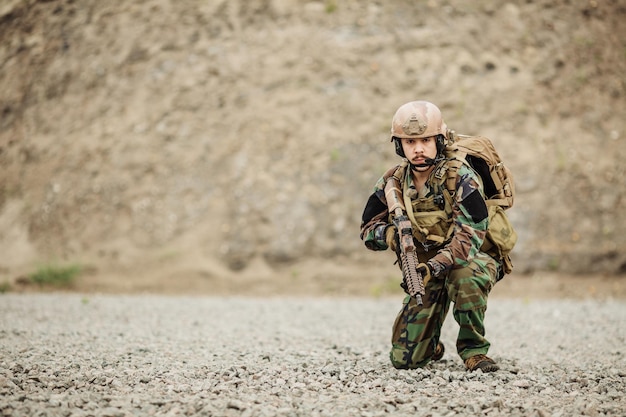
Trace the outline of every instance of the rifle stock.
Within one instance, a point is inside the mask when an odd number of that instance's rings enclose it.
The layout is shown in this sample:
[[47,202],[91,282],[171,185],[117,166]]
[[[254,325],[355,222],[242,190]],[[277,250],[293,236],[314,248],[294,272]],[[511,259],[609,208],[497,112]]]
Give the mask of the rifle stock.
[[396,177],[392,176],[388,180],[385,186],[385,194],[389,212],[394,214],[393,223],[397,230],[399,237],[399,246],[400,250],[397,254],[401,267],[404,281],[410,296],[414,297],[419,305],[423,305],[422,297],[425,293],[422,275],[417,272],[416,268],[419,263],[413,238],[412,227],[411,223],[405,213],[405,209],[400,196],[400,192],[399,183]]

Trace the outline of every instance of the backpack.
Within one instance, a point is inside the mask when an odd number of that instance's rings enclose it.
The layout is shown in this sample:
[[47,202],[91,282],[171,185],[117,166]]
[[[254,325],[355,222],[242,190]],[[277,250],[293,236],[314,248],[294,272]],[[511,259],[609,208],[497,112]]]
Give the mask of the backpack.
[[502,261],[503,271],[506,275],[511,272],[513,267],[510,254],[517,241],[517,234],[504,211],[513,206],[515,194],[515,187],[511,171],[505,166],[491,141],[487,137],[458,135],[451,133],[450,138],[450,143],[443,152],[448,160],[448,166],[445,186],[452,197],[455,193],[456,175],[462,164],[467,164],[476,172],[482,181],[489,214],[489,226],[486,237],[481,250]]

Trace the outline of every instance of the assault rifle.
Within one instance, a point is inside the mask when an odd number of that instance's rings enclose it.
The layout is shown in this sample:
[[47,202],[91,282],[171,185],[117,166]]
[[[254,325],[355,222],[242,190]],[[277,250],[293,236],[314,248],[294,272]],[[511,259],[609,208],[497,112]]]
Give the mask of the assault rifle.
[[385,194],[388,206],[388,212],[394,214],[394,218],[393,223],[397,230],[399,241],[399,247],[396,253],[401,266],[404,282],[410,295],[415,298],[418,305],[423,305],[422,297],[425,293],[422,275],[417,272],[416,268],[419,263],[413,238],[412,227],[411,223],[405,212],[405,208],[400,197],[400,188],[398,179],[392,175],[387,181],[385,188]]

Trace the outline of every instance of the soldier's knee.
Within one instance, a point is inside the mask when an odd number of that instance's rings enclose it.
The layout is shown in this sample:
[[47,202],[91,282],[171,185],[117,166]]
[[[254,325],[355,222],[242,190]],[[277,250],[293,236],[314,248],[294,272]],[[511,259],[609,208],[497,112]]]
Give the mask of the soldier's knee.
[[430,360],[430,358],[417,358],[414,351],[412,352],[406,349],[398,348],[392,348],[390,355],[390,360],[394,368],[402,370],[403,369],[412,369],[424,367]]
[[392,348],[390,352],[390,360],[395,369],[409,369],[409,357],[407,349]]
[[406,370],[410,369],[407,363],[401,362],[397,362],[393,360],[393,358],[392,357],[391,362],[392,364],[395,369],[400,370]]

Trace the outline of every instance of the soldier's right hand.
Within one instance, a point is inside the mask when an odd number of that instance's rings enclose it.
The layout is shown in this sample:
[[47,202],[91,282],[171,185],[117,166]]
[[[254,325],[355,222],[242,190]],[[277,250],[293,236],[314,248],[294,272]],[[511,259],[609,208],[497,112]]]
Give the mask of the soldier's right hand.
[[385,240],[389,248],[395,252],[396,252],[397,248],[398,242],[397,228],[393,225],[389,225],[386,230],[386,235]]

